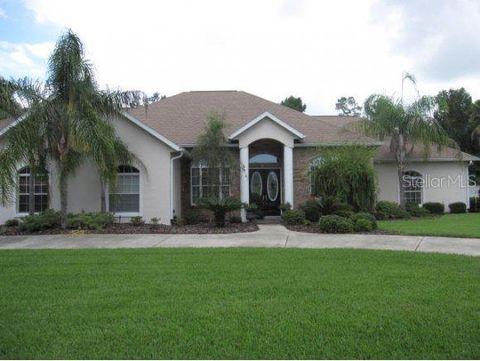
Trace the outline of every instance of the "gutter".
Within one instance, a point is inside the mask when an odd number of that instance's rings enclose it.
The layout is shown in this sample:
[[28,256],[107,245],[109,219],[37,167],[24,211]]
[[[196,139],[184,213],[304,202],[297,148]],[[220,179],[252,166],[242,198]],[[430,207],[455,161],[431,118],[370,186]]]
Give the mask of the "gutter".
[[170,161],[170,215],[171,221],[173,220],[175,215],[174,216],[173,201],[174,191],[173,187],[174,179],[173,170],[174,170],[173,166],[173,162],[176,160],[181,158],[184,154],[184,150],[180,150],[180,154],[171,158]]

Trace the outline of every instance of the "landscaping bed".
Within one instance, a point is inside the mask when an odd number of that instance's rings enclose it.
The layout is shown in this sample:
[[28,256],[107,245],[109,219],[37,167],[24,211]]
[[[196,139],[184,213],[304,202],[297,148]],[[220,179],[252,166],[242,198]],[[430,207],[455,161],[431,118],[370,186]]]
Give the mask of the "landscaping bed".
[[63,229],[58,227],[31,232],[22,230],[18,227],[0,227],[0,235],[6,236],[17,235],[43,235],[66,234],[77,234],[81,233],[86,234],[225,234],[232,233],[253,232],[258,230],[258,225],[254,222],[246,223],[226,223],[225,227],[215,227],[215,225],[210,223],[202,223],[189,225],[173,226],[159,224],[157,225],[146,224],[138,225],[133,225],[129,223],[116,223],[106,226],[102,229]]

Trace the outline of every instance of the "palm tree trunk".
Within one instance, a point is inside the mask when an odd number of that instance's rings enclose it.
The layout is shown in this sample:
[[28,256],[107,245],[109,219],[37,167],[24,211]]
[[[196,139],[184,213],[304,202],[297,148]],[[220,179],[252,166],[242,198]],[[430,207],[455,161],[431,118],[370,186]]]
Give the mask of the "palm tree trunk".
[[30,166],[29,186],[29,191],[28,204],[29,214],[32,215],[35,213],[35,188],[34,190],[35,182],[35,173],[32,166]]
[[406,147],[405,140],[403,134],[398,134],[398,147],[396,156],[397,162],[397,172],[399,184],[399,196],[400,206],[404,209],[406,209],[405,186],[403,177],[404,177],[406,157]]
[[65,176],[60,176],[59,183],[60,198],[61,214],[61,226],[64,230],[66,228],[66,224],[68,195],[67,180]]
[[105,183],[102,179],[101,182],[101,191],[100,189],[101,195],[101,212],[106,212],[106,192]]

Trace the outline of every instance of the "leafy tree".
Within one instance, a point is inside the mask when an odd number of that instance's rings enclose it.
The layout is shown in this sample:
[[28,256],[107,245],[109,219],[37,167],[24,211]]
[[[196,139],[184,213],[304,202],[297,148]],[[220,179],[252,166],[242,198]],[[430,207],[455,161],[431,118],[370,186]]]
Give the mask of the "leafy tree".
[[[47,158],[55,163],[58,176],[62,221],[62,227],[66,226],[67,203],[68,198],[67,179],[85,159],[93,160],[103,181],[114,186],[118,164],[131,162],[132,156],[125,145],[116,135],[111,119],[121,111],[125,105],[134,104],[144,96],[139,92],[104,91],[99,89],[90,62],[85,58],[82,41],[69,29],[58,41],[52,54],[49,58],[47,80],[42,94],[38,93],[41,98],[28,106],[25,110],[23,121],[9,130],[9,137],[28,138],[31,131],[27,124],[34,126],[40,135],[43,143],[42,151]],[[0,187],[7,192],[16,185],[11,182],[16,176],[16,167],[10,167],[0,178]],[[6,159],[5,154],[10,154],[10,160],[4,160],[7,164],[13,157],[18,161],[22,160],[22,154],[15,153],[13,143],[9,141],[0,158]],[[7,100],[0,108],[8,108],[10,104]],[[19,87],[20,92],[26,92],[29,87]],[[32,144],[30,151],[35,152]]]
[[361,113],[362,107],[358,105],[354,97],[342,97],[337,100],[336,107],[336,111],[340,111],[339,115],[348,116],[359,116]]
[[301,97],[298,97],[290,96],[281,101],[281,105],[283,105],[300,112],[305,112],[307,105],[303,103]]
[[319,150],[319,162],[312,170],[312,186],[314,194],[324,199],[336,199],[349,204],[357,211],[372,211],[376,197],[376,178],[372,160],[376,152],[376,148],[358,145],[349,145],[338,147],[321,147]]
[[408,154],[412,151],[414,145],[423,145],[427,157],[432,146],[440,148],[451,143],[451,141],[447,134],[439,123],[432,115],[436,102],[434,98],[424,96],[410,104],[404,105],[402,100],[397,100],[387,96],[373,94],[367,99],[364,106],[366,117],[355,124],[356,128],[365,134],[383,140],[388,140],[390,143],[390,148],[394,155],[397,165],[397,171],[400,188],[400,204],[404,209],[406,205],[405,192],[403,178]]
[[479,152],[477,132],[480,125],[480,101],[473,103],[471,95],[463,88],[458,89],[453,89],[440,91],[436,97],[439,104],[439,109],[434,113],[435,118],[442,126],[452,139],[456,141],[462,151],[474,154]]

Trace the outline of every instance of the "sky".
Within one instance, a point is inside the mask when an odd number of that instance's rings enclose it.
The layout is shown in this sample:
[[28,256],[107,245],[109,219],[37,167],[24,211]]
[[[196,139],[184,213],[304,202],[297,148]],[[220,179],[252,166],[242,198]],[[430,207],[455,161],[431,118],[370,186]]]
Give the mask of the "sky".
[[406,98],[414,99],[417,93],[434,96],[441,89],[465,87],[475,99],[480,98],[480,0],[388,0],[384,1],[366,0],[238,0],[134,0],[0,0],[0,76],[17,78],[27,76],[37,79],[45,79],[49,56],[59,35],[70,27],[84,42],[88,59],[94,64],[99,84],[105,88],[144,91],[149,94],[156,92],[169,96],[189,90],[243,90],[277,102],[290,95],[302,96],[309,114],[335,114],[335,101],[342,96],[354,96],[360,104],[372,93],[400,96],[402,73],[407,72],[414,74],[417,80],[417,91],[409,83],[404,90]]

